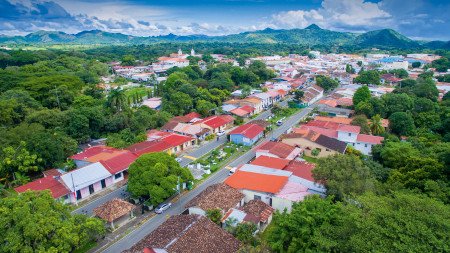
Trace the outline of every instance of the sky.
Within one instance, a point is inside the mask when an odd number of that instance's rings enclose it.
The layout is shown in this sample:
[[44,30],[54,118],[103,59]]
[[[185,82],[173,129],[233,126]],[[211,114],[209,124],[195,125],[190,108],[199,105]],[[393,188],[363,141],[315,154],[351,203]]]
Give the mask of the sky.
[[165,35],[171,33],[179,35],[201,34],[212,35],[223,35],[268,28],[281,29],[304,28],[311,24],[316,24],[325,29],[358,33],[385,28],[391,28],[413,39],[428,40],[450,40],[450,0],[306,0],[146,0],[0,0],[0,34],[11,35],[22,35],[41,30],[75,33],[85,30],[100,30],[142,36]]

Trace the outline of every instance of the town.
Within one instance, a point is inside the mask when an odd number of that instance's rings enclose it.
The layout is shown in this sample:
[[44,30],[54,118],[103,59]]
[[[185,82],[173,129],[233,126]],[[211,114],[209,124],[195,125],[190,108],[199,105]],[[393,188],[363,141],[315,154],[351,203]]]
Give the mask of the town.
[[[372,191],[377,183],[395,182],[405,188],[417,189],[410,180],[426,181],[424,194],[439,195],[429,184],[442,182],[444,166],[448,166],[448,142],[442,141],[435,149],[421,140],[433,132],[447,140],[449,133],[448,103],[450,86],[450,70],[438,71],[433,66],[443,56],[423,53],[396,55],[382,53],[360,54],[341,54],[310,51],[306,54],[262,55],[244,59],[222,54],[200,54],[192,46],[187,55],[180,46],[177,52],[161,55],[151,64],[126,56],[120,61],[107,62],[97,84],[93,85],[78,99],[67,100],[70,87],[55,88],[56,99],[48,112],[40,111],[25,117],[27,123],[51,124],[67,114],[71,123],[63,130],[78,142],[77,152],[65,152],[60,164],[55,157],[31,156],[26,139],[17,147],[12,145],[4,150],[4,158],[18,161],[5,167],[18,172],[10,175],[7,170],[2,175],[19,195],[34,198],[34,192],[45,192],[63,206],[69,206],[72,214],[95,220],[99,225],[86,241],[90,248],[85,252],[236,252],[253,247],[260,253],[269,248],[277,252],[283,250],[269,243],[287,239],[279,237],[283,230],[282,219],[293,219],[289,215],[303,208],[300,203],[312,205],[319,200],[330,205],[330,195],[340,201],[348,200],[348,196]],[[81,108],[87,104],[96,109],[104,106],[95,102],[95,95],[103,93],[111,118],[99,123],[95,111],[71,111],[65,115],[55,113],[72,104]],[[422,166],[433,166],[435,175],[417,176]],[[30,96],[20,93],[7,95],[5,91],[0,101],[8,97]],[[104,135],[93,129],[97,124],[104,124]],[[424,161],[415,156],[420,151],[430,155]],[[40,164],[48,164],[41,173],[37,168]],[[12,136],[17,129],[13,128],[4,136]],[[89,124],[84,127],[80,118],[85,118]],[[445,202],[449,197],[442,193],[440,198]],[[14,103],[6,102],[15,111]],[[343,172],[335,171],[342,166]]]

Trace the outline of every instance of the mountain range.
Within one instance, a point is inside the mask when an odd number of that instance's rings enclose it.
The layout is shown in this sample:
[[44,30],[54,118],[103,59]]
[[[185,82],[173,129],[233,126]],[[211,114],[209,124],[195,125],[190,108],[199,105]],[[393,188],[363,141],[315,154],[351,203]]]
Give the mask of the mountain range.
[[162,42],[220,42],[243,43],[263,43],[274,44],[278,43],[291,44],[296,44],[308,46],[349,47],[359,49],[371,48],[388,49],[450,49],[450,41],[433,41],[429,42],[413,40],[391,29],[384,29],[371,31],[364,33],[355,33],[334,31],[323,29],[313,24],[303,29],[276,30],[268,28],[263,30],[220,36],[194,35],[179,36],[172,34],[157,36],[144,37],[113,33],[97,30],[85,31],[75,34],[68,34],[63,32],[43,31],[34,32],[24,36],[8,36],[0,35],[0,43],[5,45],[20,44],[38,44],[42,45],[59,44],[101,44],[114,45],[137,44],[146,44]]

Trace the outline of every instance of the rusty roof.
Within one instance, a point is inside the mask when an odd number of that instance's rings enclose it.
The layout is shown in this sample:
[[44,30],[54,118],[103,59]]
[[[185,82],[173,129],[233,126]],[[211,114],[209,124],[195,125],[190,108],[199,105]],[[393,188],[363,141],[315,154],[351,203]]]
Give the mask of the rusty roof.
[[203,191],[186,204],[186,208],[197,206],[203,210],[215,209],[218,208],[224,211],[234,207],[244,198],[244,194],[243,194],[238,190],[231,187],[223,183],[219,183],[208,187]]
[[94,214],[100,218],[106,221],[111,222],[129,213],[133,210],[135,209],[135,205],[121,199],[115,198],[97,207],[93,210]]

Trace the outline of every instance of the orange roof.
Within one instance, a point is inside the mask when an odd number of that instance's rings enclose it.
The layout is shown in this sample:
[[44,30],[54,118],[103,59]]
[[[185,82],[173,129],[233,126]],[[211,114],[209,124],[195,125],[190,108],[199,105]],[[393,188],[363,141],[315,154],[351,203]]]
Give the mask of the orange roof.
[[323,104],[327,105],[331,107],[336,107],[337,105],[337,101],[332,99],[323,99],[319,101],[319,104]]
[[290,160],[272,157],[261,155],[251,162],[250,164],[261,166],[263,166],[271,168],[278,169],[282,170],[283,169],[289,164]]
[[284,176],[279,176],[263,174],[241,171],[237,170],[236,172],[225,180],[225,183],[230,186],[237,189],[245,189],[262,192],[273,193],[278,193],[284,186],[288,182],[288,177]]
[[124,150],[118,150],[120,151],[115,151],[111,153],[109,152],[103,152],[96,155],[92,156],[88,158],[87,157],[87,161],[94,163],[99,161],[106,160],[113,158],[122,154],[126,153],[126,151]]
[[336,117],[317,116],[316,115],[315,120],[322,121],[334,122],[337,123],[350,125],[352,120],[353,119],[348,118]]

